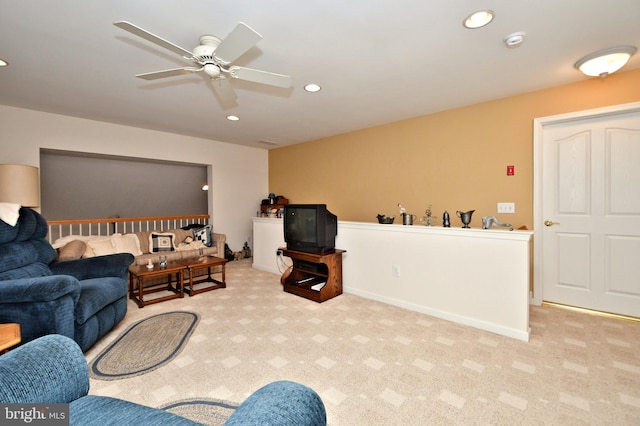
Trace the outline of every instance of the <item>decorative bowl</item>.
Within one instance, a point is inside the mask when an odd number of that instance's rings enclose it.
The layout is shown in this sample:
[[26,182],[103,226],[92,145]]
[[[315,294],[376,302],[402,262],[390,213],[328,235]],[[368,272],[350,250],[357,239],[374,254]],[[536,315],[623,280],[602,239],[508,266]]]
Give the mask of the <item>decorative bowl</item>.
[[378,214],[377,217],[379,223],[382,224],[393,224],[395,217],[393,216],[389,217],[384,215]]

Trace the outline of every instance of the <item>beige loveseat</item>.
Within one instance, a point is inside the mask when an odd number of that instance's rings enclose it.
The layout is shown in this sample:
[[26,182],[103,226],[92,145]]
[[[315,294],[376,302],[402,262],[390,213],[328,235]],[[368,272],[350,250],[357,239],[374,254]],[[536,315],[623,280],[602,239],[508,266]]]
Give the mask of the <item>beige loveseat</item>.
[[[60,238],[52,243],[53,247],[58,250],[58,260],[62,261],[108,254],[125,252],[132,253],[135,257],[134,265],[144,265],[150,262],[158,264],[160,256],[166,256],[167,260],[173,260],[199,257],[203,255],[210,255],[224,258],[224,249],[227,235],[212,232],[212,227],[208,227],[198,229],[174,229],[159,231],[145,231],[123,234],[118,233],[106,236],[94,236],[71,235]],[[201,237],[208,232],[210,236],[210,246],[205,245],[208,241],[196,238],[197,233]]]

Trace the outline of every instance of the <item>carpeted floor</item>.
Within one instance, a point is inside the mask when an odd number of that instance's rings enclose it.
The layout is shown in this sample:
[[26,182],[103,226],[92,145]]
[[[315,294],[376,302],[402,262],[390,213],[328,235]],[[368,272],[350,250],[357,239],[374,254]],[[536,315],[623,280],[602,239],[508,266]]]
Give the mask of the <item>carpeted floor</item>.
[[131,302],[125,320],[85,355],[89,361],[129,326],[140,319],[160,313],[180,310],[198,312],[201,320],[182,352],[170,363],[147,374],[117,381],[91,380],[91,394],[113,396],[156,407],[185,399],[204,398],[241,402],[252,392],[270,382],[281,379],[298,381],[315,389],[326,404],[329,425],[390,425],[459,424],[514,425],[562,424],[640,425],[640,323],[612,319],[545,306],[531,308],[532,339],[527,343],[347,294],[320,304],[283,292],[277,275],[252,269],[250,259],[227,265],[227,288],[139,308]]

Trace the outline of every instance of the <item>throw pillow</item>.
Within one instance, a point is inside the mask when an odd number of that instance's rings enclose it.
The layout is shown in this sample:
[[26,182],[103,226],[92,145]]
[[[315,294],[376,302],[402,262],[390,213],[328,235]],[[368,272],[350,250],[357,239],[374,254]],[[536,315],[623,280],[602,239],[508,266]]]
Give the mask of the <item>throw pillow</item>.
[[86,249],[86,242],[79,240],[73,240],[63,246],[59,251],[58,260],[61,261],[67,261],[79,259],[82,257]]
[[90,240],[101,239],[105,238],[105,236],[93,235],[89,236],[77,235],[70,235],[63,237],[59,238],[52,243],[52,247],[55,249],[59,249],[61,248],[70,242],[76,240],[80,240],[86,242]]
[[110,237],[106,237],[104,238],[96,239],[87,241],[87,244],[94,256],[99,256],[113,254],[115,253],[115,249],[113,245]]
[[211,247],[212,243],[212,236],[211,238],[212,226],[207,224],[205,227],[198,229],[193,230],[194,239],[197,241],[201,241],[206,247]]
[[174,244],[175,235],[172,233],[160,233],[152,232],[149,238],[149,242],[150,252],[155,253],[160,252],[171,251],[175,251],[175,242]]
[[137,236],[133,234],[115,234],[110,237],[115,248],[116,253],[130,253],[136,256],[142,255],[139,241]]
[[201,228],[205,226],[205,225],[194,223],[182,227],[179,229],[185,230],[189,230]]

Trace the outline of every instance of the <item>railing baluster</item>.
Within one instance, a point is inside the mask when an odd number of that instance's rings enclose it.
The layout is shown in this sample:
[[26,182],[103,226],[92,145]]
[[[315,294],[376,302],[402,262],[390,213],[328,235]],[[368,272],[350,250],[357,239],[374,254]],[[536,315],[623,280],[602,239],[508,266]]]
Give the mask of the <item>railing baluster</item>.
[[107,236],[112,234],[111,230],[113,229],[113,233],[119,233],[136,232],[151,231],[158,231],[162,232],[172,228],[177,229],[193,223],[204,225],[210,220],[210,215],[188,215],[184,216],[165,216],[143,217],[115,218],[85,219],[61,220],[52,220],[48,221],[48,233],[47,237],[50,243],[54,243],[58,239],[70,235],[99,236],[103,235]]

